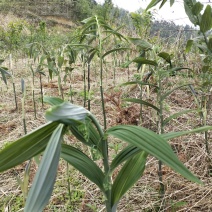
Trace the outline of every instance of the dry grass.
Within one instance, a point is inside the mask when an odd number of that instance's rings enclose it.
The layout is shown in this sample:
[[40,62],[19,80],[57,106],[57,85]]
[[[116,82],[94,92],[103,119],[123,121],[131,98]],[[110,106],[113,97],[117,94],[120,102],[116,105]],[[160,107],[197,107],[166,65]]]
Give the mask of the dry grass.
[[[165,166],[163,169],[164,183],[166,188],[165,199],[165,209],[162,211],[212,211],[212,182],[211,177],[207,176],[207,158],[202,134],[197,134],[176,139],[171,142],[172,147],[184,164],[205,183],[202,186],[192,183],[186,180]],[[62,160],[59,166],[57,179],[52,197],[49,205],[45,211],[105,211],[102,197],[98,188],[86,179],[77,171],[70,167],[69,177],[71,188],[71,199],[68,194],[67,184],[66,163]],[[143,176],[121,201],[119,207],[119,211],[123,212],[132,211],[158,211],[160,207],[159,190],[159,185],[157,173],[157,160],[150,157],[147,163],[147,168]],[[2,83],[0,96],[1,100],[0,109],[0,132],[1,136],[0,147],[24,135],[23,126],[21,116],[21,95],[20,80],[17,76],[15,80],[19,109],[15,112],[14,96],[13,98],[11,79],[8,80],[8,90]],[[128,104],[122,102],[120,98],[128,96],[134,97],[138,95],[139,89],[132,89],[128,87],[114,88],[112,76],[108,74],[107,83],[105,87],[105,99],[108,124],[110,126],[118,124],[138,124],[139,114],[139,109],[138,105]],[[3,201],[0,205],[1,211],[15,211],[24,206],[21,202],[21,191],[16,180],[16,174],[23,176],[25,165],[23,164],[11,170],[1,174],[0,187],[0,197]],[[27,92],[27,97],[25,107],[26,111],[27,131],[29,132],[36,128],[45,122],[44,115],[45,110],[49,106],[41,107],[39,85],[38,78],[36,81],[36,102],[38,114],[36,119],[34,119],[31,91],[31,85],[30,72],[26,65],[24,69],[19,69],[26,60],[17,60],[14,72],[21,76],[26,80]],[[166,113],[171,114],[184,109],[190,109],[195,108],[193,98],[188,90],[179,90],[172,94],[166,104]],[[165,128],[166,132],[192,129],[200,124],[198,114],[189,113],[174,120]],[[82,74],[80,67],[73,72],[72,81],[64,85],[64,93],[68,96],[68,86],[71,82],[73,88],[76,93],[73,97],[74,103],[82,105],[83,97],[79,95],[83,90],[82,86],[83,82]],[[94,93],[92,99],[91,110],[101,122],[102,120],[98,83],[94,74],[91,78],[91,86]],[[143,115],[143,125],[154,130],[156,122],[153,112],[149,108],[145,108]],[[56,79],[49,83],[47,78],[43,78],[44,94],[57,96],[58,92]],[[121,70],[117,70],[117,84],[125,82],[127,71]],[[31,182],[37,168],[36,164],[33,164],[30,176]],[[154,101],[156,95],[152,89],[149,100]],[[171,78],[172,84],[182,79],[179,77]],[[71,141],[76,145],[80,145],[75,141]],[[83,151],[88,151],[83,146]]]

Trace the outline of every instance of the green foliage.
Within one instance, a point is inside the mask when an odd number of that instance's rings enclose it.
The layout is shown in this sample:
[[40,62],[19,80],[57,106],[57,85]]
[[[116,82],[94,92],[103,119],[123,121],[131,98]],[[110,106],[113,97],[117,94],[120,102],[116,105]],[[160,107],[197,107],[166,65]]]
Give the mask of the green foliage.
[[140,9],[141,10],[139,10],[135,13],[131,12],[130,15],[133,23],[140,37],[147,37],[149,35],[148,30],[150,27],[152,20],[152,16],[151,12]]

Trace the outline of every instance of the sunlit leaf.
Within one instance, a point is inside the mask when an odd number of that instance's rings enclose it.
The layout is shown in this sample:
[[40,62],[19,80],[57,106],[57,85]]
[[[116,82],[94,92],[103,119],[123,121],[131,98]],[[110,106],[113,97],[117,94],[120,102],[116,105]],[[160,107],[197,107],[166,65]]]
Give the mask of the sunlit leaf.
[[54,97],[44,96],[43,101],[53,106],[61,104],[65,101],[57,97]]
[[58,121],[62,123],[68,124],[72,124],[78,122],[76,121],[82,122],[84,121],[86,117],[90,112],[88,111],[84,108],[80,106],[75,105],[68,102],[67,102],[62,103],[62,104],[54,106],[46,111],[46,115],[45,116],[48,121]]

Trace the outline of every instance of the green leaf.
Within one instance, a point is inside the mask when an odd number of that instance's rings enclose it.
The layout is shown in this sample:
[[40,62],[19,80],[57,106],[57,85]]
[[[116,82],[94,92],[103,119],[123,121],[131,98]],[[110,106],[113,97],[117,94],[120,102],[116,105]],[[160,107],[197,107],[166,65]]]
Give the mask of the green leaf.
[[123,47],[119,48],[115,48],[111,50],[110,50],[104,54],[103,54],[102,58],[103,58],[113,52],[123,50],[129,50],[129,48]]
[[167,1],[168,0],[163,0],[161,4],[160,5],[159,9],[161,9],[163,6]]
[[154,84],[144,82],[140,81],[130,81],[132,82],[127,82],[120,85],[121,86],[132,85],[136,84],[143,85],[153,86],[152,87],[158,88],[158,86]]
[[190,21],[196,26],[198,24],[197,17],[196,18],[192,11],[194,5],[193,1],[189,0],[184,0],[184,8],[187,15]]
[[55,106],[63,103],[65,101],[57,97],[54,97],[44,96],[43,101],[53,106]]
[[78,170],[90,180],[94,183],[104,192],[105,192],[103,184],[104,180],[104,175],[102,171],[89,157],[79,150],[71,146],[64,144],[62,146],[61,157],[69,163]]
[[152,0],[148,5],[146,9],[147,10],[148,10],[155,6],[160,2],[163,0]]
[[51,194],[53,190],[54,183],[56,178],[57,170],[58,165],[60,156],[61,144],[62,133],[64,125],[60,124],[54,131],[46,148],[39,167],[34,179],[30,190],[27,198],[26,203],[24,210],[26,212],[30,212],[28,211],[34,212],[43,211],[44,208],[47,204],[51,196]]
[[147,58],[142,57],[138,57],[132,60],[132,62],[133,62],[141,64],[146,64],[156,66],[158,65],[157,62],[150,60],[145,59]]
[[73,125],[69,126],[69,128],[74,136],[80,141],[86,145],[87,145],[93,148],[98,149],[101,153],[102,151],[101,145],[101,140],[100,136],[98,132],[89,119],[85,124],[76,125]]
[[142,86],[142,85],[146,85],[158,88],[158,86],[154,84],[149,83],[141,81],[130,81],[132,82],[127,82],[120,85],[120,86],[133,85],[138,84]]
[[136,154],[141,152],[142,150],[139,148],[132,145],[129,145],[126,147],[117,155],[116,156],[113,160],[110,166],[110,170],[111,172],[122,163],[132,157],[136,155]]
[[162,95],[161,97],[161,101],[164,101],[162,100],[166,99],[167,95],[168,96],[176,90],[177,90],[182,87],[188,86],[191,84],[186,84],[176,87]]
[[192,69],[185,67],[175,67],[167,70],[169,71],[167,72],[170,72],[170,75],[174,74],[178,71],[187,70],[194,71]]
[[163,121],[163,125],[165,125],[170,121],[173,119],[174,119],[180,116],[181,115],[186,114],[192,112],[201,112],[195,109],[190,109],[192,110],[184,110],[174,114],[170,116]]
[[112,190],[111,192],[112,198],[111,196],[112,202],[112,207],[116,207],[116,206],[123,195],[135,184],[142,175],[145,169],[146,159],[148,155],[146,152],[142,151],[143,152],[138,153],[125,163],[124,165],[118,174],[112,186]]
[[61,68],[64,62],[64,57],[62,56],[58,56],[58,67]]
[[198,128],[188,131],[172,132],[167,133],[159,135],[163,138],[167,140],[168,140],[182,136],[195,133],[209,131],[207,130],[212,130],[212,126],[206,126]]
[[161,52],[157,54],[159,55],[158,56],[162,58],[168,63],[170,64],[170,67],[172,65],[171,60],[171,55],[166,52]]
[[143,50],[147,51],[151,49],[152,47],[152,45],[146,41],[139,38],[127,37],[128,40],[136,46]]
[[5,84],[7,85],[7,80],[6,75],[11,76],[13,76],[11,74],[1,67],[0,66],[0,70],[2,77],[2,78]]
[[170,0],[170,7],[174,4],[175,0]]
[[186,46],[186,53],[190,52],[191,50],[191,48],[194,42],[194,40],[188,40]]
[[136,103],[142,104],[150,107],[154,109],[159,112],[160,111],[159,108],[158,108],[155,106],[147,102],[140,99],[134,99],[136,98],[129,99],[131,98],[122,99],[125,101]]
[[202,17],[200,24],[200,30],[203,34],[204,33],[208,31],[211,30],[212,26],[212,15],[211,6],[209,5],[207,5],[203,14]]
[[38,154],[44,150],[53,132],[59,124],[55,122],[53,122],[42,126],[36,130],[25,136],[10,144],[6,147],[0,151],[0,172],[4,171],[22,163],[25,161],[30,159]]
[[190,172],[179,160],[172,150],[170,146],[162,136],[157,134],[150,130],[141,127],[135,126],[123,125],[119,125],[121,126],[116,126],[109,129],[106,133],[120,139],[129,143],[141,149],[157,158],[177,172],[189,180],[193,181],[194,182],[201,183],[201,181]]
[[46,111],[46,115],[45,116],[48,121],[58,121],[65,124],[72,124],[78,122],[80,123],[81,122],[85,121],[85,119],[90,112],[88,111],[84,108],[80,106],[75,105],[68,102],[63,102],[62,104],[54,106]]
[[204,5],[199,2],[197,2],[197,4],[196,2],[192,8],[192,12],[194,16],[195,15],[198,16],[202,10],[204,6],[202,6]]
[[209,38],[208,44],[207,45],[209,50],[212,51],[212,38]]

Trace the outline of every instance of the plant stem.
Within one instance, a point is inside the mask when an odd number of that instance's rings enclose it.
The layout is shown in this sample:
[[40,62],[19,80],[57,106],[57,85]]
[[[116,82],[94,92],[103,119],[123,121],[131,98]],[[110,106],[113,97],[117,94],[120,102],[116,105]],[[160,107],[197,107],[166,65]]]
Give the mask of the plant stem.
[[90,93],[90,60],[88,63],[88,108],[89,112],[91,108],[90,102],[91,104]]
[[63,100],[64,98],[64,96],[61,82],[60,72],[59,70],[58,77],[58,87],[59,95],[60,95]]
[[67,176],[67,182],[68,188],[69,200],[71,204],[71,192],[70,187],[69,174],[69,165],[67,161],[66,165],[67,163],[67,168],[66,172]]
[[15,110],[17,110],[18,109],[17,98],[15,86],[14,79],[14,75],[12,65],[12,54],[10,54],[9,57],[10,70],[12,74],[12,81],[13,89],[15,104]]
[[25,106],[24,108],[25,104],[25,100],[26,92],[25,83],[23,79],[21,80],[22,88],[22,117],[24,130],[24,134],[27,134],[26,124],[25,113]]
[[43,98],[43,93],[42,80],[42,76],[41,75],[43,74],[39,73],[40,77],[40,85],[41,97],[42,109],[44,105]]
[[[160,110],[158,115],[159,115],[158,132],[159,134],[163,134],[164,133],[164,129],[163,112],[163,106],[162,93],[162,89],[161,74],[159,70],[158,84],[159,90],[158,89],[158,94],[159,110]],[[164,202],[165,188],[163,182],[162,164],[162,161],[159,161],[158,164],[158,173],[160,185],[160,196],[162,203],[161,201],[162,210],[164,207]]]
[[111,212],[112,211],[111,204],[111,183],[112,183],[110,174],[110,169],[108,153],[108,143],[107,138],[104,137],[104,133],[99,123],[96,119],[91,113],[89,116],[91,119],[93,123],[96,127],[98,132],[99,132],[101,138],[101,142],[102,146],[101,146],[103,158],[103,163],[105,175],[106,177],[105,182],[106,193],[105,191],[106,201],[105,199],[106,208],[107,212]]
[[83,76],[84,90],[84,101],[83,106],[86,107],[86,97],[87,99],[86,92],[86,77],[85,66],[85,62],[83,57]]

